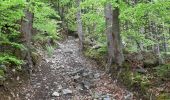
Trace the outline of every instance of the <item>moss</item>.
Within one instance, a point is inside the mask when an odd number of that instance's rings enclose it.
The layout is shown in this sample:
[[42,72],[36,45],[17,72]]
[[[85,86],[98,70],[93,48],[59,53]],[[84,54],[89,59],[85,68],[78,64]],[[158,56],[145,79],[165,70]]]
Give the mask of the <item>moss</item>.
[[164,93],[160,94],[158,97],[157,95],[157,100],[170,100],[170,93]]
[[129,63],[125,62],[123,64],[123,68],[124,68],[128,71],[132,70],[131,69],[131,65]]
[[124,85],[125,85],[129,88],[131,88],[132,84],[132,72],[128,71],[123,71],[120,75],[120,77]]
[[[123,67],[119,74],[118,79],[119,81],[129,88],[132,86],[132,75],[133,73],[130,69],[130,65],[128,63],[124,63],[123,66]],[[115,70],[114,75],[117,76],[117,73],[116,75],[117,71],[116,72]],[[113,66],[116,67],[116,65]]]
[[163,79],[168,80],[170,80],[169,76],[170,78],[170,64],[164,64],[166,65],[161,65],[155,68],[156,70],[156,72],[157,76],[158,76]]
[[[125,85],[128,89],[134,91],[138,91],[138,93],[136,95],[143,98],[146,96],[147,98],[147,94],[149,94],[147,91],[150,85],[150,80],[149,82],[148,76],[135,72],[134,73],[131,69],[131,67],[129,63],[124,63],[122,68],[121,69],[120,73],[119,73],[118,80],[121,84]],[[116,75],[117,77],[118,73],[116,70],[114,73],[115,77]]]
[[2,70],[0,70],[0,76],[4,77],[5,75],[4,71]]
[[0,85],[3,85],[3,83],[5,79],[5,74],[3,70],[0,70]]
[[141,91],[142,92],[146,92],[147,90],[150,85],[150,81],[149,81],[147,76],[137,73],[133,73],[132,78],[132,85],[133,87],[136,83],[137,85]]
[[99,51],[98,53],[97,50],[93,49],[86,49],[84,52],[85,56],[95,59],[101,59],[103,55],[103,53],[102,55]]
[[41,64],[40,63],[42,59],[42,58],[40,54],[35,52],[31,52],[31,55],[34,66],[35,65]]

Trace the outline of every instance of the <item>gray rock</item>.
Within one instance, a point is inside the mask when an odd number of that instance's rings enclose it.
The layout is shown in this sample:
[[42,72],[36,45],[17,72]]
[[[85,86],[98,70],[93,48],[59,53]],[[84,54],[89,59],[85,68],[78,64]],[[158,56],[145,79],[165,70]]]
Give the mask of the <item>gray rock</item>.
[[54,82],[55,85],[59,84],[57,83],[59,82]]
[[132,100],[133,98],[133,94],[131,93],[127,94],[129,95],[124,96],[124,100]]
[[15,73],[16,71],[16,69],[12,69],[12,72]]
[[84,68],[77,70],[69,74],[75,76],[77,74],[84,74],[82,73],[86,70]]
[[70,40],[74,39],[74,37],[72,36],[68,36],[69,41]]
[[5,78],[2,76],[0,76],[0,85],[3,85],[4,83]]
[[54,64],[57,62],[54,60],[52,60],[51,63]]
[[68,89],[63,89],[62,91],[64,95],[71,94],[73,93],[72,90]]
[[85,72],[83,74],[84,78],[85,77],[89,75],[89,73]]
[[29,93],[27,93],[26,96],[28,98],[32,95]]
[[84,81],[83,83],[85,88],[88,89],[90,89],[91,85],[91,83],[87,81]]
[[94,96],[95,99],[97,99],[101,97],[101,93],[95,92],[93,96]]
[[100,75],[101,74],[98,73],[94,74],[94,78],[96,78],[96,79],[100,77]]
[[73,78],[76,80],[77,80],[81,77],[79,75],[75,75]]
[[20,79],[20,77],[18,75],[16,79],[18,82]]
[[48,63],[50,61],[47,59],[44,60]]
[[83,75],[85,78],[93,79],[94,78],[94,74],[91,72],[84,72]]
[[80,83],[76,88],[79,90],[83,91],[84,90],[82,85]]
[[7,71],[7,69],[5,65],[0,65],[0,70]]
[[60,90],[63,88],[62,85],[59,85],[58,88]]
[[95,45],[91,48],[96,49],[98,49],[102,47],[99,45]]
[[66,51],[63,53],[68,54],[73,54],[73,52],[71,51]]
[[40,83],[36,83],[37,86],[40,86],[42,84]]
[[52,96],[55,97],[59,97],[61,95],[57,92],[53,92]]
[[141,73],[145,74],[147,72],[144,68],[140,67],[136,69],[135,70],[135,71]]
[[49,89],[49,86],[45,86],[46,89]]
[[104,98],[102,99],[104,100],[110,100],[112,99],[108,96]]

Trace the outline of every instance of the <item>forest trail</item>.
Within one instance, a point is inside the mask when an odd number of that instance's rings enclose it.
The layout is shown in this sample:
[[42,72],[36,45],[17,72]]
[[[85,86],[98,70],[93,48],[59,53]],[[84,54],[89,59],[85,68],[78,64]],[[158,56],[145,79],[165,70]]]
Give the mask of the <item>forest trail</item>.
[[110,76],[106,74],[105,73],[105,72],[98,69],[99,65],[94,61],[85,57],[80,53],[78,45],[78,39],[75,39],[72,37],[67,40],[63,42],[59,43],[59,48],[55,49],[54,53],[52,57],[45,56],[41,66],[39,67],[39,71],[33,74],[32,77],[31,84],[30,84],[26,87],[24,87],[22,93],[19,93],[22,95],[22,99],[27,100],[127,100],[132,99],[132,94],[124,89],[121,88],[114,84]]

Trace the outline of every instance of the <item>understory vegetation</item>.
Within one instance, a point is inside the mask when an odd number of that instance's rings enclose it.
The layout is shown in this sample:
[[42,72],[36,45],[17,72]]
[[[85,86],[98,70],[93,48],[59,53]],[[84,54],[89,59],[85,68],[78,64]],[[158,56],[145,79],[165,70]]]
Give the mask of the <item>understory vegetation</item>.
[[136,96],[145,100],[153,99],[154,100],[166,100],[170,99],[170,32],[170,0],[26,0],[0,0],[0,85],[3,85],[8,71],[13,69],[22,70],[23,68],[27,69],[28,73],[32,73],[33,67],[37,63],[36,59],[40,54],[31,52],[36,52],[37,48],[43,48],[50,57],[53,54],[56,41],[60,39],[59,33],[74,36],[79,38],[80,49],[84,54],[86,56],[97,61],[106,72],[111,73],[113,78],[133,92]]
[[[37,45],[43,45],[39,47],[43,47],[45,49],[44,45],[48,45],[50,44],[54,45],[54,43],[59,37],[58,31],[59,29],[58,23],[60,18],[56,11],[53,9],[50,3],[46,3],[46,1],[38,0],[30,0],[27,2],[23,0],[0,0],[0,16],[1,14],[0,21],[0,82],[1,80],[0,85],[2,85],[5,78],[9,78],[5,76],[9,70],[10,68],[11,72],[14,65],[16,69],[22,69],[26,67],[28,67],[25,69],[30,69],[29,65],[30,66],[31,62],[35,64],[37,59],[32,57],[35,57],[39,55],[36,53],[30,53],[31,51],[35,52],[34,48],[37,48]],[[31,59],[34,61],[29,62],[28,59]],[[29,58],[28,57],[28,55],[32,56]],[[51,50],[50,53],[52,52]]]

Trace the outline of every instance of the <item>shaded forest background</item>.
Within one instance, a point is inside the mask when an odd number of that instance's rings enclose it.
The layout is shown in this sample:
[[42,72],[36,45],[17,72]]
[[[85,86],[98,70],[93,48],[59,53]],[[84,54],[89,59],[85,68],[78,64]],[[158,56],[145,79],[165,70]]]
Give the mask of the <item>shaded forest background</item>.
[[49,55],[52,55],[53,48],[57,47],[57,41],[68,36],[73,36],[79,38],[80,50],[88,57],[95,60],[101,64],[101,68],[112,74],[113,79],[116,80],[127,87],[130,91],[136,91],[137,96],[149,99],[151,95],[161,100],[166,98],[170,98],[170,63],[169,65],[170,57],[170,16],[170,0],[25,0],[0,0],[0,85],[3,86],[5,81],[14,76],[10,73],[20,73],[24,71],[30,74],[34,71],[34,67],[39,65],[41,58],[37,51],[39,48],[46,50]]

